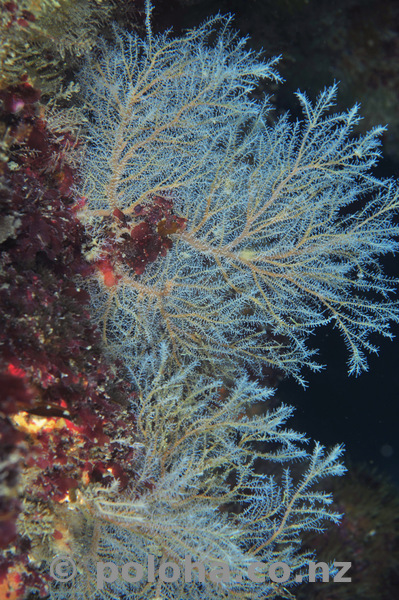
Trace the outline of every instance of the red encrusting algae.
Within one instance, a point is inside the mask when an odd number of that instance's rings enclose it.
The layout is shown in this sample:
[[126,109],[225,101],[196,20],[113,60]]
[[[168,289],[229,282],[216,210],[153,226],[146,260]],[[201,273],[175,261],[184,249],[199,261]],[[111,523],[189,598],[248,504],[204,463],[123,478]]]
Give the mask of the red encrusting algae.
[[77,175],[68,161],[68,152],[76,142],[68,133],[53,135],[47,124],[43,106],[39,103],[40,93],[25,82],[20,85],[1,90],[0,123],[6,131],[8,157],[0,163],[1,185],[1,238],[0,312],[3,325],[0,335],[0,382],[3,393],[0,405],[0,459],[2,465],[0,496],[0,546],[5,550],[0,561],[0,591],[9,600],[23,598],[30,589],[45,597],[49,574],[41,571],[35,558],[41,519],[50,522],[50,535],[56,540],[62,540],[62,526],[57,520],[57,504],[75,499],[77,490],[98,484],[106,487],[117,479],[122,489],[134,475],[131,467],[133,451],[130,445],[122,445],[114,439],[134,434],[135,418],[125,410],[132,391],[119,375],[117,365],[108,365],[102,357],[98,332],[90,321],[88,294],[79,287],[78,280],[92,272],[93,268],[85,259],[82,246],[85,242],[85,232],[76,215],[76,207],[84,201],[74,197],[72,189]]

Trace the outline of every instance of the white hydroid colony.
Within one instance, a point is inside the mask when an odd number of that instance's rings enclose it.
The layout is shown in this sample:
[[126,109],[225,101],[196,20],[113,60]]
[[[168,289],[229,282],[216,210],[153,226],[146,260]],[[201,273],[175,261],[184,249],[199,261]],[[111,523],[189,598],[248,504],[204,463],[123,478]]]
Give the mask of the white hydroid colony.
[[[269,103],[250,100],[250,93],[261,78],[277,79],[273,61],[264,63],[259,56],[244,49],[244,41],[231,34],[228,19],[214,19],[183,37],[171,40],[167,35],[143,40],[135,34],[118,33],[115,47],[102,46],[102,55],[83,71],[82,84],[90,118],[89,145],[83,172],[83,194],[88,201],[81,215],[94,239],[97,257],[106,252],[113,262],[117,283],[110,287],[92,282],[93,306],[110,350],[132,365],[164,339],[180,365],[198,358],[205,368],[238,360],[256,369],[266,362],[298,377],[302,365],[315,365],[305,340],[317,327],[329,323],[339,328],[349,349],[349,372],[358,373],[367,367],[364,350],[375,351],[368,339],[371,332],[389,335],[389,320],[398,320],[398,304],[387,298],[395,285],[381,273],[378,257],[395,249],[393,216],[399,204],[394,182],[376,180],[369,172],[379,156],[378,127],[362,138],[348,137],[359,119],[356,106],[344,114],[329,114],[336,91],[335,87],[325,90],[313,106],[304,94],[297,94],[304,113],[304,122],[291,124],[286,115],[271,125],[267,122]],[[172,234],[173,246],[138,275],[123,258],[116,260],[108,249],[111,219],[115,241],[125,230],[114,210],[122,211],[131,228],[141,222],[142,207],[150,205],[158,197],[169,199],[177,216],[186,220],[185,228]],[[352,212],[346,207],[367,195],[370,200],[361,210]],[[211,48],[206,42],[216,26],[219,33]]]
[[[89,283],[94,315],[103,332],[104,348],[113,357],[122,358],[135,386],[136,439],[133,445],[137,477],[122,495],[113,489],[84,492],[66,514],[72,534],[71,548],[79,566],[75,581],[53,586],[53,598],[100,599],[272,598],[285,595],[310,558],[300,550],[301,532],[320,528],[324,520],[339,518],[327,510],[332,498],[311,488],[322,476],[342,474],[339,446],[326,454],[317,443],[312,455],[302,449],[303,436],[282,428],[291,411],[286,406],[251,417],[251,405],[267,401],[271,393],[249,379],[244,368],[260,373],[263,363],[298,377],[304,364],[316,367],[305,341],[314,328],[331,322],[341,330],[349,349],[351,373],[367,368],[363,350],[374,350],[367,338],[374,330],[389,336],[388,320],[398,320],[398,306],[387,298],[394,285],[378,269],[378,256],[395,249],[391,219],[399,204],[395,184],[375,179],[368,171],[378,158],[378,128],[359,140],[348,137],[358,120],[357,107],[340,115],[329,115],[336,89],[325,90],[313,106],[303,94],[297,94],[304,110],[304,122],[291,124],[286,116],[268,125],[268,106],[249,97],[260,78],[277,78],[273,61],[265,63],[229,31],[229,19],[217,18],[177,39],[153,36],[149,24],[150,6],[147,2],[147,38],[116,31],[116,46],[107,47],[83,69],[82,80],[89,122],[87,152],[82,175],[86,204],[80,214],[93,241],[89,256],[99,268]],[[227,564],[233,576],[227,581],[153,581],[118,578],[99,589],[95,571],[98,562],[147,564],[148,555],[154,556],[156,571],[169,560],[183,567],[186,555],[205,564],[208,574],[215,560]],[[285,562],[291,570],[288,581],[257,583],[246,578],[248,566],[263,562],[265,573],[274,562]],[[372,199],[358,213],[343,210],[367,194]],[[161,214],[155,225],[149,222],[160,206],[173,206],[173,217]],[[162,236],[167,234],[154,256],[143,241]],[[140,232],[143,254],[131,249],[133,231]],[[286,466],[300,458],[304,467],[294,477]]]

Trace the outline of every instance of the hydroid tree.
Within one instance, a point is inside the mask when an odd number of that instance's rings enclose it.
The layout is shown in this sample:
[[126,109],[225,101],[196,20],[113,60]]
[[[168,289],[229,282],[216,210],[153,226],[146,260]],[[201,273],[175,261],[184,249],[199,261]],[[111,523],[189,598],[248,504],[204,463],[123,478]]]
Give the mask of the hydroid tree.
[[[180,38],[153,37],[150,30],[145,41],[135,34],[116,32],[116,46],[103,45],[99,56],[84,69],[81,79],[90,123],[82,192],[87,201],[80,214],[94,240],[89,255],[99,267],[90,284],[93,306],[110,354],[121,356],[129,364],[136,364],[147,351],[165,340],[169,345],[176,364],[186,364],[199,356],[203,369],[227,368],[238,360],[255,370],[267,363],[299,378],[303,365],[318,368],[305,341],[318,326],[331,324],[341,331],[349,351],[349,372],[357,374],[368,367],[364,351],[377,351],[368,336],[375,331],[389,337],[389,321],[398,321],[398,304],[389,297],[397,283],[384,276],[378,259],[397,248],[394,236],[398,230],[391,220],[399,207],[396,183],[377,179],[369,171],[379,157],[379,137],[384,128],[378,127],[363,137],[350,137],[359,119],[357,105],[344,114],[331,114],[337,87],[324,90],[313,105],[304,94],[297,93],[305,116],[303,122],[291,123],[287,115],[269,125],[269,103],[252,100],[250,93],[261,78],[279,80],[274,68],[277,59],[264,63],[259,55],[245,50],[245,42],[229,31],[230,18],[215,18]],[[212,46],[207,43],[215,28],[219,29]],[[358,211],[351,208],[359,200],[363,206]]]
[[[77,566],[77,576],[65,584],[53,582],[52,597],[56,600],[75,600],[123,598],[175,600],[213,598],[265,599],[277,596],[291,597],[287,589],[294,584],[299,573],[306,580],[311,553],[300,548],[300,536],[304,530],[321,528],[326,520],[338,521],[339,515],[329,510],[330,495],[317,490],[314,485],[323,477],[342,474],[345,470],[339,461],[343,449],[338,446],[327,452],[317,443],[312,453],[304,451],[305,436],[283,427],[293,409],[283,406],[258,415],[250,416],[251,407],[258,402],[266,405],[271,393],[241,374],[228,394],[221,383],[196,375],[194,364],[166,378],[168,355],[164,345],[158,354],[146,357],[135,375],[137,394],[133,409],[137,419],[137,431],[132,449],[135,478],[123,492],[112,486],[104,489],[93,487],[79,492],[77,499],[62,516],[71,533],[68,550]],[[271,565],[284,561],[291,571],[286,580],[279,583],[269,579],[268,573]],[[121,567],[129,563],[137,563],[143,567],[142,577],[137,581],[128,581],[120,576]],[[97,575],[101,564],[110,562],[119,567],[119,577],[99,583]],[[162,581],[158,570],[169,561],[180,569],[180,576],[174,581]],[[185,580],[187,558],[190,562],[203,564],[205,574],[201,579],[196,569],[192,569],[192,580]],[[211,574],[217,570],[217,565],[224,565],[226,581],[215,581]],[[250,566],[257,566],[256,577],[265,576],[265,582],[251,581]],[[262,460],[275,474],[264,474],[256,465]],[[293,475],[288,466],[294,461],[304,463]],[[154,578],[147,568],[149,554],[154,558]],[[135,577],[135,567],[131,567],[130,577]]]

